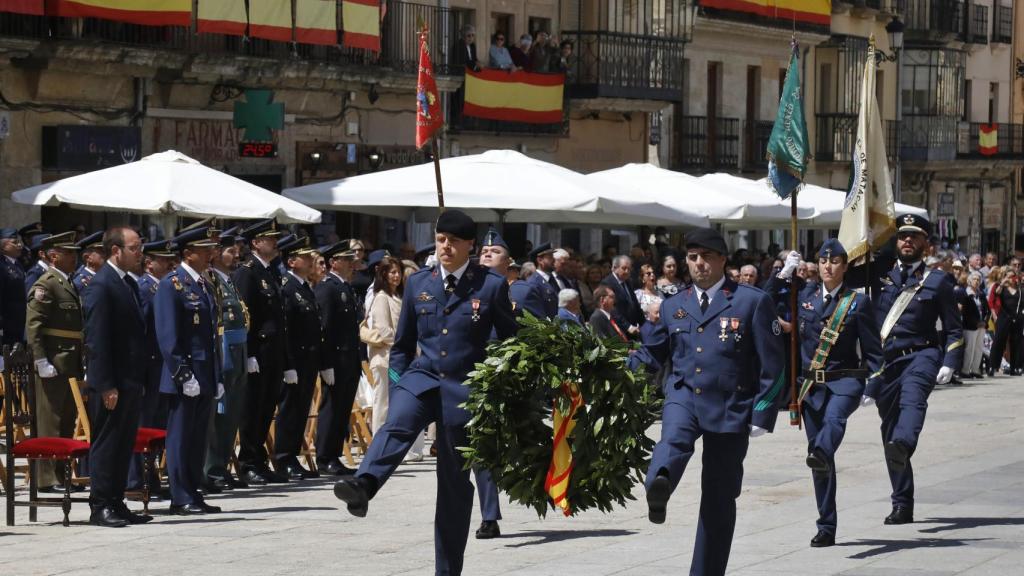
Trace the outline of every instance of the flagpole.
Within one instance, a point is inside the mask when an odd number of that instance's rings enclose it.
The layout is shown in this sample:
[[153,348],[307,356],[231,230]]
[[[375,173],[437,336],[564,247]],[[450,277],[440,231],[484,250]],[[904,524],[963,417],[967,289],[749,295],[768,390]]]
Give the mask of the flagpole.
[[[791,425],[801,427],[801,419],[797,385],[799,365],[799,352],[798,331],[799,327],[798,316],[798,302],[795,278],[791,284],[790,295],[790,392],[791,398],[789,408]],[[794,190],[790,197],[791,203],[791,232],[793,251],[799,251],[799,245],[797,219],[797,198],[798,190]]]
[[438,151],[439,149],[436,135],[431,138],[431,146],[436,184],[439,210],[440,212],[444,212],[445,208],[440,164]]

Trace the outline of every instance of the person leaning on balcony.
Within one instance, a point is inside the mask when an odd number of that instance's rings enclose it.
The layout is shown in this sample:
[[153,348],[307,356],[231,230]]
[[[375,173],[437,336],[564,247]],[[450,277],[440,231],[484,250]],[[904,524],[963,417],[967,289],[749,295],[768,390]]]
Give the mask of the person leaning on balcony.
[[461,37],[456,43],[454,54],[455,54],[455,64],[464,66],[468,69],[478,72],[481,68],[477,56],[477,50],[475,42],[475,27],[471,25],[465,25],[461,31]]
[[521,69],[514,64],[509,51],[506,46],[506,37],[503,32],[499,31],[493,35],[489,51],[489,63],[488,67],[491,68],[512,71],[517,71]]
[[513,65],[520,69],[530,71],[528,54],[533,42],[532,35],[525,33],[520,36],[518,45],[512,46],[509,50]]
[[577,59],[574,53],[574,44],[569,40],[563,40],[559,45],[559,51],[553,57],[553,70],[565,74],[567,83],[575,77],[575,70]]
[[552,56],[557,53],[557,44],[552,44],[551,38],[547,32],[543,31],[537,31],[535,35],[535,41],[528,54],[530,65],[530,71],[538,73],[548,73],[552,72]]

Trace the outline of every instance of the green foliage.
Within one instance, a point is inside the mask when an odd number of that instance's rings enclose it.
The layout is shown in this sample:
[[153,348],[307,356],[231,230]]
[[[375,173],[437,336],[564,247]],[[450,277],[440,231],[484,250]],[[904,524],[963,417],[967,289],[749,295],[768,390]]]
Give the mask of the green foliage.
[[602,340],[578,325],[536,319],[527,314],[516,337],[488,345],[488,359],[476,365],[467,382],[471,389],[465,408],[473,415],[468,425],[469,447],[462,449],[470,466],[490,469],[497,485],[515,501],[534,508],[541,517],[553,506],[543,487],[553,451],[552,404],[558,401],[560,409],[568,409],[569,399],[561,390],[564,380],[577,380],[585,404],[576,412],[576,427],[570,438],[574,464],[567,495],[573,515],[593,507],[608,513],[615,502],[624,507],[634,485],[643,480],[654,443],[645,433],[657,416],[658,402],[643,373],[634,373],[625,366],[630,346],[615,339]]

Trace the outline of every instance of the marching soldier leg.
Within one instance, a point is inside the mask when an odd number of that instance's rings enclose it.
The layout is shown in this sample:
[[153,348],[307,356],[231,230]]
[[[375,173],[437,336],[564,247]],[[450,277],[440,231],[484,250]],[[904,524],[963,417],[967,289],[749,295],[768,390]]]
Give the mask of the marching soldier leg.
[[[417,434],[421,433],[428,423],[437,419],[441,411],[440,391],[436,389],[429,390],[418,396],[398,386],[392,388],[392,395],[387,419],[373,439],[355,476],[369,476],[375,479],[375,488],[380,489],[401,462],[413,443]],[[441,466],[439,462],[438,466],[439,474]]]
[[731,548],[736,518],[736,500],[742,491],[743,463],[749,443],[748,434],[733,434],[705,433],[702,462],[703,466],[701,484],[702,491],[698,526],[690,574],[694,576],[716,576],[725,574]]
[[497,487],[489,470],[474,468],[473,471],[480,504],[481,517],[483,521],[496,521],[502,519],[500,509]]
[[654,449],[646,480],[646,489],[650,490],[652,482],[660,475],[666,476],[669,480],[670,492],[675,490],[694,451],[694,444],[699,435],[696,416],[693,412],[691,406],[676,402],[666,402],[663,408],[661,437]]
[[[469,471],[464,469],[464,460],[457,447],[469,445],[464,426],[447,426],[439,423],[437,427],[438,434],[437,495],[435,514],[435,575],[440,576],[457,576],[462,574],[465,548],[468,540],[473,503],[473,486],[469,479]],[[391,411],[397,406],[392,402]],[[417,431],[422,434],[423,425]]]
[[844,437],[848,418],[859,405],[859,398],[836,395],[829,391],[823,405],[818,410],[805,405],[805,426],[809,442],[809,448],[818,452],[828,465],[828,471],[818,470],[813,471],[812,475],[819,517],[817,524],[818,530],[827,532],[835,537],[837,522],[836,500],[837,482],[835,455]]
[[[34,376],[33,380],[35,388],[37,437],[50,437],[63,436],[68,427],[66,422],[67,416],[67,401],[71,395],[68,380],[60,376],[44,379]],[[48,488],[61,483],[53,460],[43,460],[38,463],[38,484],[40,488]],[[71,430],[73,434],[74,415],[71,416]],[[65,435],[70,438],[71,433]]]

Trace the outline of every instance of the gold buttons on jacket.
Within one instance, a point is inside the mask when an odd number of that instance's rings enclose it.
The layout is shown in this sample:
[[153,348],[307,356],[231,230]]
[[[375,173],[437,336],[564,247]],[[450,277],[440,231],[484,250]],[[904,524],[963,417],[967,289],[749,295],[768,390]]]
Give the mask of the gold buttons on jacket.
[[699,395],[702,393],[702,389],[700,388],[695,388],[694,390],[695,394]]
[[442,357],[446,357],[447,355],[447,351],[443,350],[440,353]]
[[447,335],[448,331],[448,329],[447,328],[443,328],[441,332],[443,335]]
[[701,367],[697,367],[695,371],[697,374],[701,374],[702,373],[702,369]]
[[697,331],[698,333],[702,333],[703,331],[703,327],[698,327]]
[[703,351],[702,347],[697,346],[696,351],[697,353],[701,353]]

